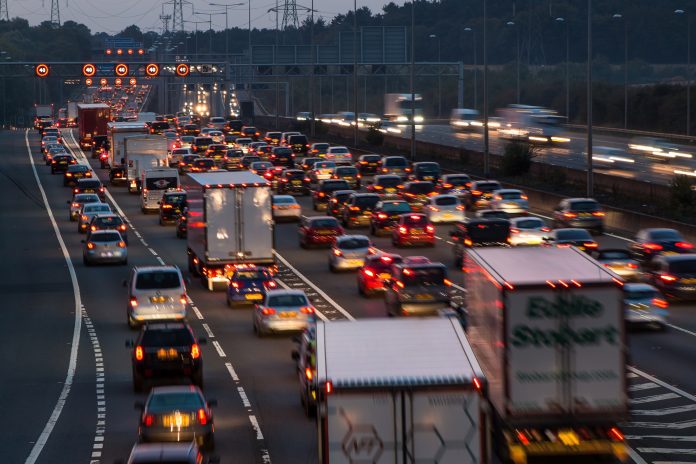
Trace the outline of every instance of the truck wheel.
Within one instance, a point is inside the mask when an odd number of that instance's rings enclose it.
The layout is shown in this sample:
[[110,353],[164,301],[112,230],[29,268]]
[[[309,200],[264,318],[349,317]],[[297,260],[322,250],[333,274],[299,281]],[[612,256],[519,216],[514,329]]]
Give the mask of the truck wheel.
[[209,285],[208,278],[205,276],[201,274],[200,276],[200,280],[203,287],[204,288],[207,290]]

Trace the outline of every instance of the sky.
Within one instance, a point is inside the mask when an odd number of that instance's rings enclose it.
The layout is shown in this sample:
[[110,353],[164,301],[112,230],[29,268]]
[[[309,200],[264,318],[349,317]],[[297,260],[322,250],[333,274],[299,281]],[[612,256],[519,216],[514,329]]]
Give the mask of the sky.
[[[162,31],[163,23],[159,16],[173,13],[173,0],[166,4],[161,0],[57,0],[59,4],[61,21],[71,20],[87,25],[93,33],[100,32],[115,34],[132,24],[136,24],[144,31]],[[251,1],[251,22],[253,28],[275,28],[275,13],[267,11],[275,7],[276,3],[284,4],[285,0],[191,0],[184,4],[184,20],[209,22],[209,15],[193,15],[191,11],[206,12],[222,11],[220,7],[210,6],[209,2],[224,4],[242,3],[244,5],[228,9],[228,25],[248,28],[248,1]],[[21,17],[27,19],[32,26],[50,18],[52,0],[7,0],[10,17]],[[353,0],[314,0],[315,15],[330,19],[338,14],[348,12],[353,6]],[[365,6],[378,13],[389,0],[357,0],[358,9]],[[224,12],[212,16],[213,29],[224,29],[225,23]],[[298,8],[298,15],[300,23],[307,14],[299,6],[309,7],[311,0],[297,0]],[[195,30],[196,24],[190,23],[186,25],[186,30]],[[198,28],[205,28],[207,24],[199,23]],[[394,3],[403,4],[405,0],[395,0]]]

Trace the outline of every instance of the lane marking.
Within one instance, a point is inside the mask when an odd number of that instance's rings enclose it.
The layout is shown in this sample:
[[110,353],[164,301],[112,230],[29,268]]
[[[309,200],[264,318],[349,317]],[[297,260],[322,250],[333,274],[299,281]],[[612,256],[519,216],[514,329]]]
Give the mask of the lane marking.
[[227,356],[226,355],[222,348],[220,344],[217,340],[216,340],[212,342],[212,343],[219,355],[219,356],[223,358]]
[[238,382],[240,381],[238,376],[231,363],[227,362],[225,365],[233,380],[233,381]]
[[25,142],[30,163],[50,221],[56,236],[68,269],[72,285],[75,304],[74,311],[75,317],[68,368],[61,392],[50,416],[24,464],[34,464],[39,457],[58,421],[69,396],[74,379],[77,361],[82,320],[82,304],[78,279],[68,251],[40,180],[32,154],[28,137],[29,129],[25,129]]
[[649,381],[659,385],[691,401],[696,403],[696,396],[690,394],[661,380],[642,371],[632,366],[628,366],[628,370],[644,378]]
[[692,455],[696,455],[696,449],[684,449],[662,448],[635,448],[640,452],[644,453],[659,454],[671,454]]
[[[324,321],[329,321],[329,318],[325,315],[314,305],[315,309],[315,313],[318,317]],[[280,279],[276,278],[275,281],[282,287],[287,290],[291,290],[292,288],[285,283],[285,282]]]
[[630,404],[639,404],[650,403],[654,402],[679,398],[679,395],[672,393],[667,393],[665,394],[655,395],[641,398],[629,399]]
[[630,458],[637,464],[648,464],[633,448],[629,447],[627,447],[627,451],[629,455]]
[[249,415],[249,418],[252,425],[252,427],[256,432],[256,436],[257,440],[263,440],[264,438],[260,427],[257,418],[253,415]]
[[628,386],[628,391],[634,392],[637,391],[642,391],[650,389],[658,388],[659,386],[658,384],[650,382],[645,383],[632,385]]
[[105,389],[104,384],[105,380],[103,356],[98,338],[92,321],[83,305],[82,310],[82,315],[84,323],[91,341],[95,358],[95,363],[96,379],[95,385],[98,416],[91,456],[90,464],[99,464],[102,453],[103,443],[105,438],[104,436],[106,429],[106,406]]
[[207,323],[203,323],[202,326],[206,332],[209,338],[213,338],[215,337],[212,331]]

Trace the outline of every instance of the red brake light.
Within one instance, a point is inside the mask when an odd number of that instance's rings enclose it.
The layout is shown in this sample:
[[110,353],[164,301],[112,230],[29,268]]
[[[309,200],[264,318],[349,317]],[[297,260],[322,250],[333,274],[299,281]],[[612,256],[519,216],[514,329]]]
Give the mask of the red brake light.
[[596,211],[592,213],[594,217],[595,216],[600,217],[604,217],[605,215],[605,213],[601,211]]
[[516,228],[511,228],[510,231],[511,233],[515,234],[520,232],[520,230]]
[[565,216],[563,217],[569,218],[573,218],[577,217],[577,214],[575,213],[570,212],[566,212],[562,214]]
[[127,225],[123,224],[119,226],[119,230],[124,231],[126,230],[126,226]]
[[136,297],[131,297],[130,302],[129,302],[131,307],[136,308],[138,304],[137,299]]
[[150,414],[147,415],[143,417],[143,424],[147,427],[149,427],[153,425],[154,421],[154,416]]
[[384,213],[381,212],[377,214],[378,219],[387,219],[388,217],[388,215]]
[[444,279],[443,281],[444,285],[449,286],[453,285],[452,284],[452,282],[448,279]]
[[433,226],[432,225],[428,225],[425,227],[427,232],[430,233],[434,233],[434,229],[435,230]]
[[624,441],[624,436],[622,432],[617,428],[613,427],[609,429],[608,434],[610,438],[614,441]]
[[305,375],[307,380],[312,380],[313,376],[313,373],[311,368],[307,367],[305,370]]
[[198,409],[197,414],[198,422],[202,425],[206,425],[208,420],[207,414],[203,408],[199,408],[201,409]]
[[137,361],[142,361],[144,358],[144,352],[142,346],[137,346],[135,349],[135,357]]
[[658,298],[654,298],[653,300],[652,298],[652,303],[656,306],[660,308],[665,309],[668,307],[668,302],[665,300]]
[[305,306],[300,309],[300,312],[304,314],[313,314],[315,309],[309,306]]
[[660,279],[666,282],[675,282],[677,279],[677,277],[667,274],[660,274]]
[[95,246],[94,243],[90,242],[87,243],[87,248],[90,249],[94,249]]
[[590,248],[597,248],[598,246],[599,245],[595,242],[588,242],[584,244],[585,247]]
[[261,312],[262,312],[263,315],[272,315],[276,313],[275,309],[271,308],[263,308]]
[[628,268],[633,269],[637,269],[638,267],[638,265],[634,263],[629,263],[627,264]]
[[276,288],[277,286],[277,284],[273,281],[266,281],[264,285],[269,288]]
[[341,250],[335,249],[333,251],[334,255],[339,257],[342,256],[343,256],[343,252]]
[[237,289],[240,288],[240,284],[237,282],[231,282],[231,285],[232,287]]
[[191,348],[191,358],[194,359],[198,359],[200,356],[200,350],[199,345],[194,343]]
[[370,277],[374,277],[374,272],[368,269],[364,269],[363,272],[366,276]]
[[531,443],[530,442],[529,438],[525,435],[523,431],[519,431],[519,429],[516,434],[519,441],[525,446],[529,445]]
[[122,248],[126,248],[126,243],[123,241],[119,241],[118,244],[119,247]]
[[479,196],[483,193],[481,191],[477,190],[471,190],[471,194],[475,196]]
[[687,242],[678,242],[674,244],[676,247],[684,249],[693,249],[693,245],[691,243]]
[[398,228],[400,234],[406,234],[408,233],[408,229],[405,227],[404,226],[400,226],[399,229]]
[[654,251],[658,251],[663,249],[662,245],[655,243],[646,243],[642,246],[645,248]]
[[186,304],[188,300],[187,301],[187,296],[186,294],[182,294],[180,297],[180,303],[182,304]]

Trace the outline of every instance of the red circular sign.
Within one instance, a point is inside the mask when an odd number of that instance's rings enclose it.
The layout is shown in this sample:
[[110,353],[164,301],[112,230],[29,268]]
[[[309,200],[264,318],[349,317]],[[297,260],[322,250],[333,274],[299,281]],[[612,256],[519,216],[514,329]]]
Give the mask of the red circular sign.
[[187,64],[181,63],[177,65],[176,70],[176,74],[181,77],[184,77],[188,75],[190,71],[190,67]]
[[101,86],[107,86],[108,84],[108,80],[105,78],[101,78],[99,82]]
[[117,64],[114,69],[115,74],[120,77],[124,77],[124,76],[128,75],[129,70],[128,65],[124,64]]
[[96,73],[96,66],[93,64],[84,64],[82,68],[83,75],[87,77],[91,77],[95,75]]
[[131,78],[129,79],[129,83],[131,86],[135,86],[137,83],[137,82],[136,78]]
[[41,77],[47,77],[49,73],[49,66],[46,64],[40,63],[42,64],[37,64],[35,68],[35,72],[36,76]]
[[147,75],[151,77],[155,77],[158,76],[160,70],[158,65],[153,63],[151,63],[146,65],[145,71]]
[[114,81],[114,85],[117,86],[121,86],[122,82],[122,79],[120,78],[116,78]]
[[85,83],[87,86],[91,86],[93,84],[93,80],[91,78],[87,78],[86,80],[85,78]]

